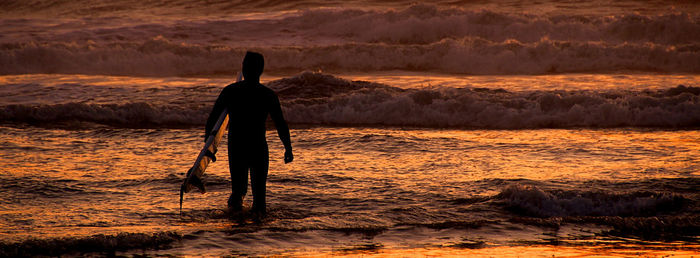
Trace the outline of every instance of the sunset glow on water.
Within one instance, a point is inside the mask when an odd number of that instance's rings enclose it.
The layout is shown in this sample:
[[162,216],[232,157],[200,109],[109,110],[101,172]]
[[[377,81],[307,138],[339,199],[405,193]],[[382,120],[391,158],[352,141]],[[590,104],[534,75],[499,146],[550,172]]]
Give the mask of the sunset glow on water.
[[[684,1],[595,1],[591,3],[498,1],[414,3],[401,1],[289,2],[264,1],[254,4],[181,0],[164,6],[145,1],[120,0],[108,3],[20,1],[0,2],[0,181],[0,256],[67,255],[228,256],[399,256],[489,257],[494,256],[700,256],[700,47],[700,5]],[[270,150],[270,168],[267,184],[267,217],[232,216],[225,205],[231,191],[226,142],[204,175],[207,194],[187,193],[180,213],[178,190],[201,148],[205,121],[223,87],[234,82],[246,50],[261,52],[266,60],[261,82],[277,93],[291,133],[295,162],[283,164],[284,149],[271,122],[266,135]],[[243,204],[248,209],[252,201],[250,191]]]

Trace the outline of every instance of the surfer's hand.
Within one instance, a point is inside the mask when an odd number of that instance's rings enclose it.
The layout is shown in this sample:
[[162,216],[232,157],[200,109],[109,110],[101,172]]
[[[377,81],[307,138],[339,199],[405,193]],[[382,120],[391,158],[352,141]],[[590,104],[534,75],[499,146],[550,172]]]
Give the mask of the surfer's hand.
[[284,161],[285,163],[289,163],[293,161],[294,157],[292,151],[290,150],[286,150],[284,156]]

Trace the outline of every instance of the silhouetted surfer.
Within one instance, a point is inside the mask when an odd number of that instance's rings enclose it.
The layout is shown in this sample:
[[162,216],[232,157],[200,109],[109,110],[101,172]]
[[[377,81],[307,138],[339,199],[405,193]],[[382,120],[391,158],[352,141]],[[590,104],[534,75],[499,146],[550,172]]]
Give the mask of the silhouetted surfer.
[[268,146],[266,140],[266,121],[269,114],[285,147],[284,162],[288,163],[293,161],[293,157],[289,129],[283,116],[277,95],[270,89],[261,84],[259,80],[264,68],[264,60],[261,54],[253,52],[247,52],[243,61],[242,73],[245,80],[226,86],[221,92],[207,121],[205,133],[206,140],[223,109],[227,108],[229,112],[228,147],[229,165],[232,183],[232,193],[228,201],[228,206],[231,211],[240,211],[242,207],[242,202],[247,190],[248,182],[248,172],[250,170],[253,199],[252,212],[264,214],[266,210],[266,181],[269,165]]

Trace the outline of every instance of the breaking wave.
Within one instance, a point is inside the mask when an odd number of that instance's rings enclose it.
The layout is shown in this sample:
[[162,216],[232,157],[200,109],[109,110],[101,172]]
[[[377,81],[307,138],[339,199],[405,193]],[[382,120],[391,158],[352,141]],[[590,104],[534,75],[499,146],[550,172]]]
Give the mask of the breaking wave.
[[594,216],[608,216],[639,217],[652,216],[679,210],[690,201],[681,195],[664,193],[644,192],[618,193],[596,192],[565,191],[561,190],[546,191],[534,186],[510,185],[501,192],[498,197],[506,201],[506,205],[511,209],[519,213],[531,216],[540,217]]
[[[619,91],[562,91],[509,92],[501,89],[484,89],[476,88],[403,90],[366,82],[351,82],[326,75],[306,73],[287,81],[283,80],[269,83],[270,87],[278,91],[282,99],[289,100],[285,104],[286,118],[293,123],[408,126],[443,127],[502,128],[508,129],[531,128],[606,127],[638,126],[643,127],[691,127],[700,125],[700,89],[681,85],[667,90],[652,92]],[[328,97],[320,96],[315,92],[326,92],[326,88],[343,89],[347,92]]]
[[[509,221],[515,223],[533,225],[546,228],[558,228],[568,223],[579,224],[594,224],[609,227],[601,233],[605,235],[639,238],[647,240],[665,240],[696,241],[697,236],[700,229],[700,218],[697,214],[697,203],[695,199],[695,192],[691,192],[682,194],[674,192],[656,191],[598,191],[546,189],[535,186],[516,184],[511,184],[501,191],[495,198],[502,201],[507,210],[520,216],[513,216]],[[687,179],[689,185],[696,185],[695,179]]]
[[97,253],[110,254],[114,255],[114,252],[135,249],[158,249],[167,248],[172,243],[183,239],[180,234],[172,232],[161,232],[153,234],[133,233],[121,233],[117,235],[96,235],[82,238],[76,237],[45,239],[31,239],[15,243],[4,243],[0,242],[0,256],[5,257],[55,256],[60,256],[68,254],[77,255],[75,254]]
[[[296,76],[271,82],[267,85],[277,92],[281,98],[286,120],[293,124],[380,126],[398,126],[474,128],[495,129],[554,128],[590,127],[594,128],[625,127],[687,128],[700,126],[700,88],[680,85],[669,89],[636,91],[628,90],[609,90],[605,91],[583,90],[526,91],[512,92],[500,89],[472,88],[447,88],[401,89],[381,84],[363,81],[350,81],[325,74],[306,72]],[[0,106],[0,123],[52,124],[66,122],[88,122],[123,127],[162,127],[201,126],[210,112],[210,106],[200,105],[197,100],[179,105],[171,105],[165,98],[148,103],[98,104],[79,102],[35,105],[19,104]]]

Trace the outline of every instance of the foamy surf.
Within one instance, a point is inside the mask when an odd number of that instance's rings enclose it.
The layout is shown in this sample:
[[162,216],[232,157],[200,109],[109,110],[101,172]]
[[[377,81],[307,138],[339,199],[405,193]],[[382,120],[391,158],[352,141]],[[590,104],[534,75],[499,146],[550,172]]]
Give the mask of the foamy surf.
[[[541,128],[575,128],[579,127],[600,128],[625,127],[692,128],[700,126],[700,88],[682,85],[652,90],[578,90],[572,89],[529,91],[513,91],[477,87],[405,89],[364,81],[351,81],[326,74],[306,72],[292,77],[271,81],[267,83],[281,98],[285,115],[289,123],[303,125],[386,126],[409,126],[433,128],[526,129]],[[25,87],[41,91],[49,99],[45,101],[59,104],[36,103],[36,91],[27,91],[7,97],[13,104],[0,106],[0,122],[38,125],[57,124],[98,124],[119,127],[175,128],[202,126],[211,109],[203,100],[215,98],[219,87],[173,87],[161,89],[126,87],[91,95],[75,96],[91,85],[64,84],[53,86],[31,85],[1,85],[8,90]],[[183,96],[188,91],[192,91],[195,97]],[[149,98],[138,101],[144,94],[150,94]],[[125,96],[131,101],[123,101]]]
[[313,8],[283,12],[279,15],[268,16],[260,13],[244,19],[226,12],[216,19],[197,15],[185,17],[163,15],[157,19],[143,18],[135,14],[115,17],[110,15],[72,18],[57,17],[51,24],[39,18],[3,19],[5,37],[0,38],[0,74],[25,74],[48,73],[149,76],[208,76],[235,73],[246,50],[251,48],[265,54],[267,72],[297,72],[305,70],[322,70],[335,73],[401,70],[461,74],[536,74],[636,72],[695,73],[700,71],[699,51],[700,17],[692,11],[659,8],[644,14],[627,12],[598,14],[583,14],[569,9],[563,13],[505,12],[493,9],[455,7],[448,5],[413,4],[405,6],[359,8],[351,6],[332,8]]

